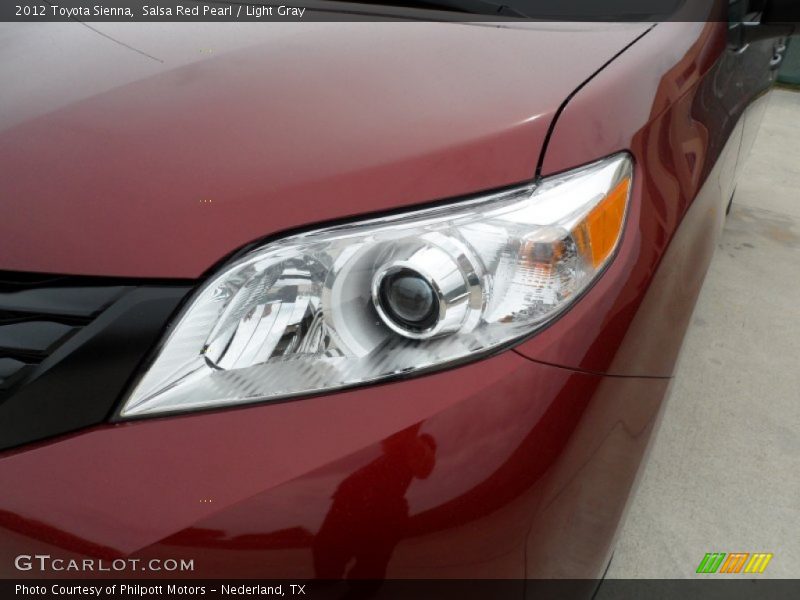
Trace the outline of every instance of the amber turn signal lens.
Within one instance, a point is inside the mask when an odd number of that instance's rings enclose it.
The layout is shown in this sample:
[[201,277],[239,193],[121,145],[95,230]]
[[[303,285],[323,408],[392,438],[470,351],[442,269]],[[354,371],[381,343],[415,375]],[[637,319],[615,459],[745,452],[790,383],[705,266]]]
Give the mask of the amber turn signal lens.
[[613,251],[621,234],[630,187],[630,177],[623,180],[612,189],[575,228],[573,235],[583,255],[591,258],[592,266],[597,269],[607,260]]

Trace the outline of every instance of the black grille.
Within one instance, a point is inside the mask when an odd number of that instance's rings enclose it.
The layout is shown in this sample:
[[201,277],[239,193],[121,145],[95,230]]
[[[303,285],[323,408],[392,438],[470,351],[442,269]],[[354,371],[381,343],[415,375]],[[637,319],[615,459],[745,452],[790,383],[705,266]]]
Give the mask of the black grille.
[[170,316],[192,287],[183,282],[134,281],[109,278],[27,274],[0,271],[0,450],[103,422],[113,410],[138,367],[159,338]]
[[127,288],[123,286],[89,286],[85,280],[81,286],[80,278],[57,277],[50,275],[16,274],[0,273],[0,391],[6,391],[21,383],[46,359],[60,346],[94,319],[106,308],[122,295]]

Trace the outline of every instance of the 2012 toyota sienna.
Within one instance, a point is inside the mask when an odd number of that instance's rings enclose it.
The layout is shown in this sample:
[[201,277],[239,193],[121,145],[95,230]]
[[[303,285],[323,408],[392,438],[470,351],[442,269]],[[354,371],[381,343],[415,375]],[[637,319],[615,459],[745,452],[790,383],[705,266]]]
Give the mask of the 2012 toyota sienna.
[[[16,23],[0,32],[0,452],[0,573],[10,577],[93,576],[63,569],[70,560],[123,566],[111,575],[154,578],[165,573],[148,565],[193,561],[193,571],[168,576],[306,578],[594,578],[602,576],[674,372],[676,358],[745,157],[757,131],[788,31],[765,7],[761,25],[738,3],[728,19],[611,23],[529,21],[505,11],[490,22],[391,19],[394,11],[458,8],[459,2],[428,3],[416,9],[358,4],[359,15],[382,10],[383,22],[221,23]],[[48,555],[48,563],[16,560],[20,556]]]

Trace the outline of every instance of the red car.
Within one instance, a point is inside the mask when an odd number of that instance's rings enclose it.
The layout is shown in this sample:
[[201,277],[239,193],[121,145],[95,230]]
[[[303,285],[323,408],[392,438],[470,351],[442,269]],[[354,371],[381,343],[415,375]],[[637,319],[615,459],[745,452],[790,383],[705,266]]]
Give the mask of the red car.
[[513,578],[596,578],[602,576],[673,374],[679,350],[741,166],[756,132],[782,51],[781,27],[754,26],[744,9],[727,21],[640,23],[549,23],[506,17],[489,25],[466,22],[235,24],[14,24],[2,33],[0,116],[0,476],[0,574],[7,577]]

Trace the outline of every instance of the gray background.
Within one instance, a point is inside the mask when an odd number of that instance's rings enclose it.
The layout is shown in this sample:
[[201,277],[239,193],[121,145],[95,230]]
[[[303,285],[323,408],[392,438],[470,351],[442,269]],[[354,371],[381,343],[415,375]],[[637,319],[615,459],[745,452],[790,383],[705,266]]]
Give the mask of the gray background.
[[682,352],[662,422],[623,527],[608,574],[610,578],[668,578],[705,577],[694,572],[706,552],[771,552],[775,554],[762,577],[800,577],[800,252],[800,93],[778,88],[773,93],[762,126],[738,184],[733,207],[702,290]]

